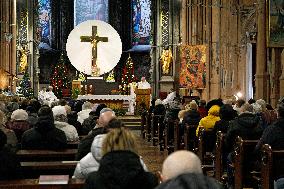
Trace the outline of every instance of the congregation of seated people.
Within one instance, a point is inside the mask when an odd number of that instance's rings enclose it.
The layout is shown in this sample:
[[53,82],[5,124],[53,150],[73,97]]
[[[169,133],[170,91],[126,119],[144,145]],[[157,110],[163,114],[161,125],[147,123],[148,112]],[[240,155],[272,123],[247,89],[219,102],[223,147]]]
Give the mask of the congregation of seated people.
[[[181,98],[177,97],[170,101],[165,102],[159,99],[154,99],[150,108],[143,116],[159,116],[164,118],[158,128],[153,124],[144,129],[152,129],[156,132],[145,132],[151,135],[161,132],[159,140],[163,141],[158,143],[164,146],[164,150],[168,152],[159,174],[149,172],[147,167],[137,149],[137,140],[135,135],[125,127],[124,123],[116,117],[115,112],[104,104],[96,104],[86,101],[69,101],[61,100],[48,106],[42,105],[35,99],[30,100],[17,98],[7,99],[1,96],[0,107],[0,180],[12,180],[25,178],[25,173],[21,165],[21,160],[16,153],[21,150],[51,150],[57,152],[68,149],[68,143],[76,142],[78,146],[73,160],[78,161],[74,169],[72,178],[85,180],[85,188],[162,188],[221,188],[221,185],[230,188],[234,188],[235,184],[236,164],[234,164],[236,153],[236,140],[240,138],[245,141],[257,141],[251,150],[245,155],[243,167],[246,172],[255,171],[260,171],[261,152],[264,144],[270,145],[273,150],[284,150],[284,98],[280,99],[276,111],[262,99],[245,101],[241,99],[236,101],[217,99],[207,102],[198,99],[182,104]],[[222,149],[223,173],[225,180],[215,180],[214,175],[206,173],[204,157],[199,156],[200,147],[199,140],[202,133],[206,133],[202,141],[205,145],[205,151],[216,155],[218,139],[218,133],[224,133],[224,148]],[[273,179],[276,188],[283,188],[284,178],[283,165],[284,159],[278,161]],[[176,151],[170,150],[171,145],[175,145],[176,140],[178,144]],[[147,124],[151,123],[152,119],[147,118]],[[188,145],[184,145],[187,136]],[[247,177],[247,173],[243,173],[243,177]],[[177,124],[177,130],[172,124]],[[156,137],[152,136],[152,141]]]

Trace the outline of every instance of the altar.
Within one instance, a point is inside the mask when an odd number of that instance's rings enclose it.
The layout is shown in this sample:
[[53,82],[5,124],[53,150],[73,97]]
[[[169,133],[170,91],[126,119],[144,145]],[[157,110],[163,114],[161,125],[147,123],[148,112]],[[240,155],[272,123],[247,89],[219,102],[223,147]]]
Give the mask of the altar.
[[128,112],[132,114],[134,113],[134,110],[135,96],[131,95],[79,95],[77,99],[80,100],[87,100],[93,103],[97,103],[99,104],[103,103],[107,105],[107,107],[111,108],[112,109],[126,109],[127,111]]

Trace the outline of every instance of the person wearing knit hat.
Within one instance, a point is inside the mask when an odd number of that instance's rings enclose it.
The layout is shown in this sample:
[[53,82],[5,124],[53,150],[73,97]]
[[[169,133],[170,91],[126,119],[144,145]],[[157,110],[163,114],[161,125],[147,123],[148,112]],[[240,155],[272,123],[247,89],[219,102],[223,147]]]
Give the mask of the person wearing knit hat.
[[65,134],[67,138],[67,141],[75,141],[79,140],[78,132],[77,132],[76,128],[72,125],[68,124],[68,122],[66,110],[64,106],[56,106],[52,108],[54,118],[55,122],[54,123],[56,128],[60,129],[60,130],[64,131]]
[[183,133],[186,126],[186,125],[190,125],[191,126],[189,129],[188,135],[189,141],[187,148],[187,149],[192,150],[195,148],[195,144],[197,143],[197,139],[195,135],[196,129],[201,118],[200,114],[198,111],[198,106],[196,102],[197,101],[192,100],[187,107],[187,112],[185,113],[183,121],[181,125],[181,132]]
[[59,129],[56,128],[54,124],[54,119],[52,109],[48,106],[44,106],[39,109],[38,114],[38,121],[34,127],[34,128],[30,129],[23,134],[22,140],[21,145],[22,143],[22,149],[33,149],[58,150],[63,149],[67,147],[67,142],[65,133]]
[[18,141],[21,141],[22,134],[31,127],[28,121],[28,114],[25,110],[21,109],[18,109],[14,111],[13,112],[11,116],[11,120],[7,122],[6,127],[14,131],[17,137]]

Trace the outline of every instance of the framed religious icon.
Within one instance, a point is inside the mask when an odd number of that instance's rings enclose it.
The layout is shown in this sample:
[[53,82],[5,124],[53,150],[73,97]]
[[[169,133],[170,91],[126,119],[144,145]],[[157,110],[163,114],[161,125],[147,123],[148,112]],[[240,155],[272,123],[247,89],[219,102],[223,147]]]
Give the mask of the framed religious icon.
[[160,70],[161,76],[172,76],[173,74],[173,58],[172,53],[170,49],[164,49],[162,52],[159,62],[160,62]]
[[268,46],[273,47],[283,47],[284,45],[284,0],[268,0],[267,6],[268,12],[268,37],[267,42],[268,40]]

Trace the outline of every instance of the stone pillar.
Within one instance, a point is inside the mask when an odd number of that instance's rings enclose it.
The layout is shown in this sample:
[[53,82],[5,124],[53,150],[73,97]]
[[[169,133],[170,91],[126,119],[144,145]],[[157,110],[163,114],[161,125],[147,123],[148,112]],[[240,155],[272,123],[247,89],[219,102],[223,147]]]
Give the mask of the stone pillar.
[[210,62],[210,72],[209,72],[211,80],[210,81],[210,90],[209,99],[219,98],[220,96],[220,74],[219,76],[220,70],[220,34],[221,30],[220,25],[221,25],[220,21],[220,9],[217,4],[220,4],[220,0],[216,0],[216,4],[212,5],[212,27],[210,33],[211,31],[212,43],[212,48],[208,50],[211,51],[210,54],[212,54]]
[[283,97],[284,95],[284,49],[281,54],[281,75],[279,79],[280,83],[280,88],[279,86],[280,90],[280,97]]
[[267,54],[266,33],[266,1],[260,0],[258,0],[257,5],[257,33],[257,46],[256,59],[256,63],[255,88],[256,89],[255,94],[255,98],[258,99],[262,99],[267,100],[267,75],[266,70]]

